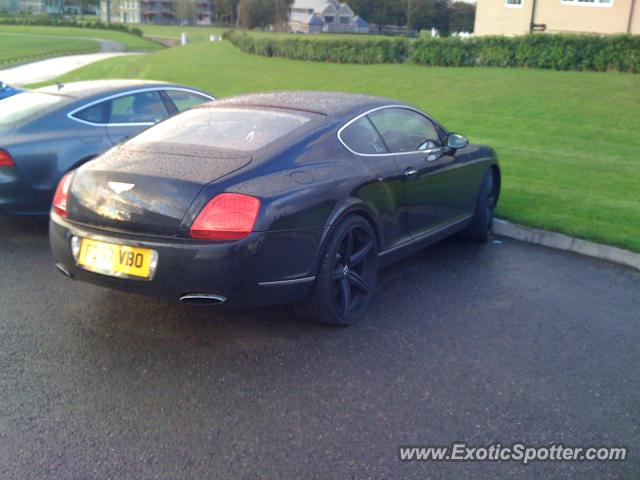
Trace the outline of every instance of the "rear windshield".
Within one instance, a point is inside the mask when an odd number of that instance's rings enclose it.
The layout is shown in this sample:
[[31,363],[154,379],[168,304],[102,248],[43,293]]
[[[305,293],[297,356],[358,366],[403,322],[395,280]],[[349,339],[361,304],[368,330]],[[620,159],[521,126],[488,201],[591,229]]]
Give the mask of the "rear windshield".
[[190,110],[163,122],[145,131],[127,143],[128,147],[158,142],[167,142],[225,149],[246,152],[257,150],[277,140],[286,136],[309,121],[309,117],[299,114],[279,111],[227,108],[207,108]]
[[0,126],[5,127],[16,125],[27,119],[32,118],[37,115],[46,113],[54,109],[57,105],[66,100],[66,97],[32,92],[25,92],[0,101]]

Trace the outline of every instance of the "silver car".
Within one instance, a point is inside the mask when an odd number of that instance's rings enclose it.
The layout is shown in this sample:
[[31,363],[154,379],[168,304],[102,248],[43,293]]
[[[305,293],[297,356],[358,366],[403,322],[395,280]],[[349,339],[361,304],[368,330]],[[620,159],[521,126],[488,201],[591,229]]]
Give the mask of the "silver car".
[[48,213],[55,188],[63,175],[152,125],[194,106],[215,99],[212,95],[196,89],[174,84],[133,80],[113,80],[109,81],[90,81],[55,85],[25,92],[3,100],[0,109],[0,212],[12,215],[36,215]]

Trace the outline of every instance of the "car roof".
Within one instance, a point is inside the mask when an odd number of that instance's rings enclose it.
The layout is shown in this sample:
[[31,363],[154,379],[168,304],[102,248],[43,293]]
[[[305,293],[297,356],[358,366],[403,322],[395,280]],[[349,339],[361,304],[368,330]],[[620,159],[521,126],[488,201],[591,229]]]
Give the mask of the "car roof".
[[98,80],[96,81],[85,81],[51,85],[33,90],[34,92],[59,95],[74,98],[87,98],[108,93],[115,94],[137,88],[171,87],[169,86],[183,87],[179,85],[174,85],[169,83],[156,81],[132,80]]
[[366,95],[338,92],[312,91],[295,91],[291,92],[278,92],[251,94],[221,99],[214,103],[203,105],[197,108],[221,108],[233,106],[256,108],[277,108],[298,111],[302,113],[315,114],[336,118],[340,118],[358,114],[368,110],[383,106],[394,105],[404,105],[404,103],[386,98]]

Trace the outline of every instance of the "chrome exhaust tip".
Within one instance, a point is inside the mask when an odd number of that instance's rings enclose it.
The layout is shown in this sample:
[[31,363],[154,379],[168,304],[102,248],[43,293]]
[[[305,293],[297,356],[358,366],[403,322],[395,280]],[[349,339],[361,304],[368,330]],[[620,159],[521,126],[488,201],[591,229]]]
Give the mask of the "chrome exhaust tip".
[[60,263],[56,263],[56,268],[67,277],[72,279],[74,278],[70,271]]
[[190,305],[203,306],[209,306],[220,305],[226,303],[227,299],[222,296],[214,294],[193,293],[184,295],[180,298],[180,302],[184,304]]

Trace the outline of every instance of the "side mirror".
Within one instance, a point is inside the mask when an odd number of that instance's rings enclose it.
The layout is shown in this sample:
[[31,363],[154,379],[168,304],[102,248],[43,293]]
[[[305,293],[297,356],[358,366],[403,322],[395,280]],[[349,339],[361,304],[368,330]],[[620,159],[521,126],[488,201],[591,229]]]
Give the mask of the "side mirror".
[[448,148],[455,150],[464,148],[468,145],[469,141],[465,136],[455,133],[449,133],[447,140],[447,144]]

